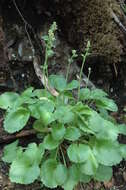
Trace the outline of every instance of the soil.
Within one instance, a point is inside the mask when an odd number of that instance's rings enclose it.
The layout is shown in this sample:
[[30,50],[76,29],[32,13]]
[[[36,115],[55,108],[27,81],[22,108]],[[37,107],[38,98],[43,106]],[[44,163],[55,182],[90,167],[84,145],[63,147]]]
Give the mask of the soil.
[[[20,9],[20,14],[12,1],[6,0],[2,2],[2,6],[0,12],[0,94],[6,91],[15,91],[20,92],[29,86],[33,86],[36,88],[42,88],[43,86],[37,77],[32,63],[33,55],[33,50],[29,41],[28,36],[29,35],[34,47],[36,54],[40,56],[42,63],[44,59],[44,45],[40,39],[41,35],[45,35],[56,16],[59,27],[56,35],[57,43],[55,49],[55,54],[49,61],[49,73],[59,73],[66,74],[66,63],[70,55],[71,50],[78,45],[80,52],[82,44],[78,44],[79,37],[75,38],[75,46],[73,45],[74,41],[69,37],[71,34],[74,26],[73,19],[70,16],[70,10],[66,10],[69,12],[69,20],[72,19],[71,26],[71,30],[68,30],[69,21],[67,23],[66,21],[67,17],[63,14],[64,10],[64,6],[58,10],[62,13],[61,20],[67,24],[63,27],[63,23],[61,23],[58,11],[54,15],[54,5],[49,1],[39,1],[34,8],[35,1],[33,0],[30,5],[26,0],[18,1],[17,5]],[[88,68],[91,67],[91,74],[90,79],[96,86],[105,90],[116,102],[119,107],[119,111],[113,115],[120,123],[126,123],[126,116],[123,110],[126,106],[126,73],[125,52],[122,53],[122,48],[124,51],[125,45],[119,41],[122,37],[122,31],[119,30],[117,26],[114,26],[114,30],[113,32],[116,38],[114,45],[114,52],[117,52],[115,57],[116,61],[112,63],[112,57],[108,59],[110,55],[103,52],[101,53],[107,56],[106,62],[102,56],[88,57],[83,73],[88,74]],[[4,132],[2,128],[3,123],[4,112],[0,110],[0,190],[39,190],[41,189],[46,190],[38,181],[28,186],[11,183],[8,177],[8,166],[1,161],[4,146],[15,139],[15,136],[10,136]],[[122,161],[119,165],[113,167],[113,177],[109,183],[98,183],[93,181],[90,183],[85,185],[79,184],[76,189],[93,190],[126,190],[126,162]],[[74,64],[81,66],[81,60],[80,58],[72,65],[69,80],[76,76]],[[34,134],[30,134],[27,136],[20,137],[22,144],[36,139]],[[120,136],[119,139],[121,142],[126,143],[126,136]],[[84,31],[87,37],[92,35],[85,32],[85,29]],[[47,9],[49,2],[52,8]],[[98,6],[99,1],[97,1],[95,8]],[[84,13],[83,17],[86,17],[87,12]],[[75,16],[77,10],[75,8],[75,13],[73,15]],[[42,2],[45,2],[44,6],[42,6]],[[103,3],[103,7],[108,5]],[[102,51],[103,43],[100,47]],[[117,7],[117,1],[115,5],[113,6]],[[58,2],[57,5],[57,10],[59,7]],[[91,26],[93,21],[95,19],[91,20]],[[95,47],[93,47],[93,51],[95,52]],[[114,63],[118,61],[118,65]],[[77,18],[74,17],[77,23]],[[112,24],[109,19],[109,24]],[[110,60],[111,64],[107,62]],[[61,1],[61,4],[65,1]],[[119,38],[116,37],[119,34]],[[119,15],[121,14],[119,10]],[[94,40],[94,35],[92,41]]]

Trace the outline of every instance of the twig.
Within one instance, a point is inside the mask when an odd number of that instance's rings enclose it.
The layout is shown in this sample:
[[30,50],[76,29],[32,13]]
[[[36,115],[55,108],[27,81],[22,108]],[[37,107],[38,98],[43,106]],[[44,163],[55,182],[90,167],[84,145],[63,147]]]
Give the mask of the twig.
[[40,52],[43,52],[42,46],[40,45],[39,40],[37,37],[37,36],[33,28],[27,21],[24,17],[17,5],[15,0],[12,0],[15,7],[22,20],[24,24],[26,33],[31,46],[33,53],[33,57],[35,53],[33,44],[30,36],[28,31],[28,27],[30,29],[33,35],[38,46],[39,46]]
[[118,76],[118,72],[116,66],[116,64],[114,62],[113,65],[116,77]]
[[59,94],[55,89],[49,86],[49,83],[47,78],[43,73],[41,67],[40,69],[39,61],[39,57],[37,56],[35,56],[33,60],[33,63],[35,71],[37,76],[41,82],[53,96],[58,96]]
[[0,144],[9,142],[10,141],[15,140],[15,139],[24,137],[31,136],[36,134],[36,131],[33,129],[29,129],[31,130],[24,130],[19,133],[12,135],[10,135],[6,134],[8,135],[3,135],[0,139]]
[[117,16],[113,11],[114,10],[111,10],[111,14],[116,24],[121,28],[124,33],[126,33],[126,28],[122,23]]
[[31,28],[31,24],[30,26],[29,23],[26,21],[18,7],[15,0],[13,0],[13,3],[15,7],[18,12],[18,13],[20,16],[23,22],[24,22],[25,28],[26,33],[31,46],[32,50],[34,49],[31,39],[29,33],[27,29],[27,27]]
[[124,18],[124,19],[126,23],[126,15],[125,6],[126,6],[124,2],[124,0],[119,0],[120,7],[121,7]]

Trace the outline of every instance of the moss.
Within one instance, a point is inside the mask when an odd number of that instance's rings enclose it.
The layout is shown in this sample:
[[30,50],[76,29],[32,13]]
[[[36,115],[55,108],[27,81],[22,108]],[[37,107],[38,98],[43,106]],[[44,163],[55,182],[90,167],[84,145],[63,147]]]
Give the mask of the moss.
[[85,46],[88,39],[91,41],[92,49],[92,53],[97,56],[101,56],[106,57],[106,62],[109,63],[116,63],[120,62],[121,58],[120,60],[123,50],[123,44],[121,44],[122,38],[124,38],[122,32],[114,21],[111,15],[111,8],[121,20],[122,16],[121,10],[120,8],[116,1],[117,0],[107,0],[103,1],[99,0],[78,0],[80,1],[74,0],[73,1],[69,0],[65,1],[62,0],[58,2],[61,4],[58,8],[61,12],[59,13],[60,17],[64,20],[65,26],[63,29],[64,31],[67,35],[68,41],[74,45],[81,50]]

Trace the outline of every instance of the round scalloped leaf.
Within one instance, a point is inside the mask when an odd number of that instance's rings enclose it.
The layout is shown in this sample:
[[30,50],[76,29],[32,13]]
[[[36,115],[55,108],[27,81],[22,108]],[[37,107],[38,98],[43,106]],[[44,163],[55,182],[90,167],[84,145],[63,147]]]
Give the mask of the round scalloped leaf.
[[95,135],[95,131],[94,133],[90,128],[89,130],[87,123],[84,123],[82,119],[78,118],[77,121],[77,123],[74,123],[77,125],[80,130],[84,132],[84,135],[86,133],[87,134],[91,134]]
[[63,187],[62,185],[63,189],[68,190],[73,190],[74,188],[78,183],[80,179],[80,174],[78,166],[74,164],[75,165],[73,165],[69,168],[68,169],[68,175],[67,179],[63,185]]
[[67,176],[67,170],[64,165],[60,164],[58,164],[56,160],[53,159],[49,159],[43,163],[41,168],[41,172],[40,174],[41,180],[46,187],[53,188],[58,187],[56,186],[64,184],[65,180],[66,182]]
[[81,135],[81,133],[79,129],[75,127],[71,127],[69,126],[66,128],[66,132],[64,138],[68,140],[73,141],[78,140]]
[[42,124],[45,126],[49,125],[51,122],[55,120],[53,116],[53,113],[49,112],[45,110],[41,110],[40,117]]
[[81,172],[87,175],[94,175],[95,174],[98,167],[98,163],[95,157],[91,151],[90,154],[88,158],[85,163],[81,165]]
[[2,158],[3,161],[9,163],[10,163],[16,158],[17,152],[17,146],[19,141],[18,140],[14,141],[14,142],[10,144],[5,146],[4,151],[4,156]]
[[40,177],[42,182],[46,187],[53,188],[57,187],[58,184],[57,183],[55,179],[54,172],[57,166],[57,164],[56,160],[50,159],[48,160],[43,163],[42,164],[40,173]]
[[117,164],[120,163],[121,159],[122,161],[122,156],[121,156],[119,147],[120,147],[117,141],[112,142],[112,141],[97,140],[95,143],[93,150],[95,156],[98,162],[106,166],[112,166]]
[[82,88],[81,90],[80,88],[80,96],[79,94],[80,100],[85,100],[90,99],[90,95],[91,93],[90,89],[86,88]]
[[61,75],[50,75],[49,77],[49,81],[52,87],[56,88],[58,91],[64,91],[65,90],[67,86],[66,79]]
[[101,139],[114,141],[117,140],[118,136],[118,130],[117,126],[112,123],[112,122],[106,120],[102,122],[104,123],[104,125],[102,129],[103,130],[98,131],[100,132],[96,134],[97,139]]
[[80,182],[85,183],[89,183],[91,179],[91,176],[86,175],[83,173],[81,173],[80,176]]
[[52,127],[52,135],[53,139],[58,140],[59,140],[63,139],[66,129],[63,124],[59,124],[58,122],[58,124]]
[[18,108],[19,109],[13,111],[12,109],[9,113],[8,112],[5,118],[4,124],[4,128],[7,132],[12,133],[16,132],[22,129],[26,124],[29,119],[30,115],[29,110],[25,108],[22,107]]
[[52,150],[58,147],[58,146],[60,142],[55,140],[55,138],[54,140],[51,134],[48,134],[44,139],[44,145],[45,149]]
[[77,163],[82,163],[86,161],[88,159],[90,151],[90,147],[88,145],[82,144],[72,144],[68,147],[67,152],[68,156],[71,161]]
[[96,100],[96,106],[101,107],[99,108],[103,108],[110,111],[117,112],[118,111],[118,107],[117,106],[113,100],[105,97],[102,98],[98,100]]
[[0,96],[0,108],[4,109],[11,108],[12,108],[16,100],[19,96],[19,94],[12,92],[6,92],[1,95]]
[[120,144],[120,151],[123,158],[126,159],[126,144]]
[[126,135],[126,124],[122,124],[118,125],[118,133],[121,134]]
[[108,94],[102,90],[100,89],[95,89],[91,90],[91,98],[94,99],[100,99],[104,97],[108,96]]
[[44,124],[43,126],[43,121],[40,119],[39,119],[35,121],[33,125],[33,127],[36,131],[40,132],[44,132],[47,128]]
[[50,113],[51,114],[54,110],[54,103],[47,98],[46,97],[42,97],[43,99],[36,103],[29,106],[30,111],[32,116],[33,117],[37,119],[39,119],[44,116],[47,112],[47,114]]
[[67,84],[66,90],[71,90],[75,89],[79,86],[79,82],[76,80],[72,80],[71,82]]
[[[97,133],[101,131],[101,128],[105,129],[104,128],[104,120],[96,111],[92,111],[92,113],[89,118],[88,123],[88,129],[89,127],[92,131],[97,132]],[[106,130],[108,130],[107,128]]]
[[112,175],[112,168],[107,166],[100,165],[97,170],[96,175],[95,173],[94,179],[96,179],[98,181],[103,181],[104,182],[105,181],[109,181],[111,179]]
[[66,180],[68,175],[67,168],[62,164],[58,164],[55,170],[54,176],[55,174],[55,179],[58,185],[61,185],[59,186],[63,185]]
[[27,161],[29,160],[25,161],[27,160],[23,158],[23,156],[22,154],[22,158],[19,158],[13,161],[10,168],[9,175],[11,182],[13,182],[23,184],[28,184],[32,183],[39,177],[40,173],[40,169],[38,165],[36,163],[32,165]]
[[26,89],[21,95],[21,96],[32,97],[33,96],[33,92],[34,88],[32,87],[30,87]]
[[[90,116],[92,114],[92,110],[89,106],[85,105],[81,102],[79,102],[74,106],[74,110],[77,114],[78,115],[81,117],[82,116]],[[81,120],[86,120],[84,118]]]
[[[104,139],[108,140],[109,139],[113,141],[115,141],[117,139],[118,135],[118,129],[116,125],[115,125],[111,122],[107,120],[106,120],[100,116],[97,112],[93,111],[92,112],[92,113],[90,117],[89,118],[88,126],[92,131],[96,133],[97,134],[95,134],[98,139]],[[102,131],[101,129],[102,127]]]
[[45,89],[36,89],[35,91],[34,89],[33,96],[34,96],[38,97],[41,101],[42,98],[46,98],[53,99],[54,98],[50,92]]
[[55,120],[56,118],[59,122],[64,124],[69,123],[73,121],[75,117],[74,118],[74,113],[71,111],[69,106],[62,106],[58,107],[54,113]]
[[23,158],[24,156],[28,161],[29,159],[30,164],[31,164],[35,163],[40,164],[42,157],[44,153],[44,147],[42,145],[44,144],[40,144],[38,147],[36,143],[30,143],[23,154]]

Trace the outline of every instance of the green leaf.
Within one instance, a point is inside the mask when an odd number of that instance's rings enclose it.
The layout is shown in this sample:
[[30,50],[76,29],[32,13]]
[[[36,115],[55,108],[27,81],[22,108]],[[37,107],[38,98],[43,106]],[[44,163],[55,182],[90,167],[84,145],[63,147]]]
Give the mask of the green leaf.
[[54,139],[53,138],[51,134],[48,134],[44,139],[44,145],[45,149],[52,150],[58,147],[58,146],[60,142]]
[[31,165],[35,163],[38,164],[40,164],[42,157],[44,153],[44,148],[43,144],[40,144],[39,147],[35,144],[37,143],[30,143],[27,148],[23,154],[23,157],[25,157],[25,159],[29,160],[29,162]]
[[88,88],[84,88],[80,90],[80,100],[95,100],[96,104],[96,106],[100,107],[98,108],[103,108],[108,110],[110,111],[114,111],[114,112],[118,111],[118,107],[117,106],[112,99],[107,98],[106,96],[108,96],[108,94],[102,90],[100,89],[95,89],[90,91]]
[[64,91],[65,90],[67,86],[66,79],[61,75],[52,75],[50,76],[49,77],[49,81],[52,87],[53,87],[59,91]]
[[72,92],[70,91],[64,91],[63,94],[63,96],[69,100],[71,100],[75,101],[75,97],[74,97]]
[[46,98],[44,99],[43,99],[36,103],[29,106],[30,111],[32,116],[33,117],[37,119],[39,119],[46,115],[46,113],[49,114],[47,113],[52,113],[54,110],[54,103],[48,99]]
[[81,173],[80,176],[80,182],[85,183],[89,183],[91,179],[91,176],[86,175],[83,173]]
[[95,135],[95,131],[94,133],[93,130],[89,129],[87,124],[85,123],[79,118],[78,120],[77,118],[77,126],[78,126],[81,131],[82,129],[82,133],[83,131],[85,135],[85,132],[87,134],[91,134]]
[[54,98],[53,97],[46,89],[37,89],[33,92],[33,96],[35,96],[39,98],[40,99],[44,97],[50,99],[50,100]]
[[57,187],[59,185],[65,184],[64,183],[67,178],[67,169],[62,164],[58,164],[56,160],[52,159],[48,159],[48,160],[43,163],[42,162],[41,172],[40,177],[41,175],[41,180],[46,187],[53,188]]
[[65,134],[66,129],[63,124],[57,123],[59,124],[54,124],[56,125],[52,127],[52,135],[53,139],[58,140],[64,139],[63,138]]
[[49,131],[48,130],[48,128],[43,124],[43,120],[41,119],[39,119],[35,121],[33,125],[33,127],[36,131],[41,132]]
[[55,120],[54,116],[52,115],[54,114],[45,110],[41,110],[41,114],[40,118],[43,125],[46,126],[48,125]]
[[32,94],[34,89],[33,87],[31,87],[27,88],[21,95],[23,97],[24,96],[28,97],[32,97],[34,95]]
[[[91,109],[88,105],[84,105],[82,102],[78,102],[73,108],[73,109],[76,113],[77,115],[82,116],[90,116],[92,114],[92,110]],[[84,119],[85,121],[85,118]]]
[[66,180],[68,175],[67,168],[62,164],[58,164],[55,170],[54,176],[55,174],[55,179],[58,185],[61,185],[59,186],[63,185]]
[[110,167],[105,166],[101,165],[100,165],[97,170],[96,175],[95,173],[94,179],[96,179],[98,181],[104,181],[102,182],[106,181],[109,181],[112,177],[112,168]]
[[42,164],[41,168],[40,177],[42,182],[46,187],[53,188],[57,187],[58,184],[57,183],[55,179],[54,172],[57,166],[57,164],[56,160],[50,159],[47,160],[43,163]]
[[32,117],[37,118],[35,119],[40,119],[40,110],[42,109],[43,111],[43,109],[40,103],[38,101],[38,103],[30,105],[28,107],[31,113],[30,113]]
[[118,110],[118,108],[114,101],[112,99],[106,98],[105,97],[100,100],[97,100],[96,102],[96,106],[98,106],[98,107],[106,109],[110,111],[117,112]]
[[98,167],[98,163],[93,153],[92,152],[91,150],[90,153],[90,154],[88,158],[85,163],[81,165],[81,169],[82,173],[86,174],[87,175],[94,175],[95,174]]
[[1,95],[0,96],[0,108],[5,109],[12,108],[14,103],[17,99],[19,96],[17,93],[11,92],[6,92]]
[[26,161],[27,160],[22,157],[20,158],[18,158],[12,162],[9,173],[9,175],[11,182],[13,182],[23,184],[28,184],[32,183],[38,178],[40,174],[40,170],[38,165],[35,162],[33,165],[29,164],[28,159],[26,163]]
[[88,121],[88,126],[92,131],[97,132],[101,132],[99,131],[103,130],[104,126],[104,120],[97,112],[93,111],[92,112],[92,113],[89,118]]
[[87,88],[82,88],[80,91],[80,100],[89,100],[87,99],[92,100],[100,100],[108,95],[107,94],[107,93],[100,89],[95,89],[91,90]]
[[68,83],[66,89],[67,90],[71,90],[75,89],[79,86],[79,82],[76,80],[72,80],[72,82]]
[[71,161],[77,163],[82,163],[86,161],[88,159],[90,151],[90,147],[88,145],[82,144],[72,144],[68,147],[67,152],[68,156]]
[[78,183],[80,179],[80,174],[78,166],[74,164],[75,165],[73,165],[69,168],[68,169],[68,175],[67,179],[63,185],[63,187],[62,185],[63,189],[68,190],[73,190],[74,188]]
[[39,119],[35,121],[33,125],[33,127],[36,131],[41,132],[45,132],[46,127],[44,126],[42,121],[40,120],[42,119]]
[[91,90],[91,98],[94,99],[100,99],[104,97],[108,96],[108,94],[102,90],[100,89],[95,89]]
[[[111,117],[106,109],[102,108],[98,108],[98,113],[99,111],[100,116],[107,120],[111,120],[111,118],[109,117]],[[112,119],[113,119],[113,118],[112,117]]]
[[123,158],[126,159],[126,145],[124,144],[120,144],[120,151]]
[[69,125],[66,129],[65,137],[64,138],[68,140],[73,141],[78,140],[81,135],[81,133],[79,129],[75,127],[70,127]]
[[98,162],[106,166],[110,166],[118,164],[122,159],[122,157],[119,150],[119,145],[117,141],[111,142],[113,141],[97,140],[94,145],[93,150],[95,156]]
[[55,120],[56,118],[59,122],[64,124],[72,122],[74,119],[74,113],[71,111],[69,106],[62,106],[58,107],[54,113]]
[[3,161],[9,163],[10,163],[16,158],[17,152],[17,146],[19,141],[18,140],[14,141],[14,142],[10,144],[5,146],[4,151],[4,156],[2,158]]
[[82,88],[81,90],[80,88],[80,95],[79,96],[81,101],[85,100],[90,99],[90,95],[91,93],[90,89],[86,88]]
[[98,139],[106,139],[114,141],[117,139],[118,135],[118,129],[116,125],[115,125],[111,122],[107,120],[106,120],[100,116],[97,112],[93,111],[92,110],[92,114],[89,118],[89,121],[88,126],[92,131],[96,133],[97,134],[95,134]]
[[22,106],[23,104],[23,106],[27,104],[30,105],[28,104],[33,104],[37,102],[39,100],[35,99],[31,98],[32,97],[25,96],[21,96],[14,102],[13,107],[13,109],[17,109],[17,108]]
[[126,135],[126,124],[121,124],[119,125],[118,126],[118,130],[119,134],[121,134]]
[[25,108],[22,107],[18,108],[19,109],[13,111],[12,109],[9,113],[8,112],[5,118],[4,124],[4,128],[7,132],[12,133],[16,132],[22,129],[26,124],[29,119],[30,115],[29,111]]
[[15,159],[12,163],[9,174],[11,181],[14,182],[22,184],[29,184],[33,182],[37,179],[40,174],[39,164],[40,164],[42,157],[44,153],[44,147],[42,143],[38,146],[34,143],[30,143],[24,152],[15,158]]
[[63,186],[64,189],[67,190],[73,190],[75,186],[79,183],[79,181],[84,183],[88,183],[91,179],[91,176],[86,175],[81,172],[81,165],[75,164],[72,165],[72,166],[68,168],[68,177]]

